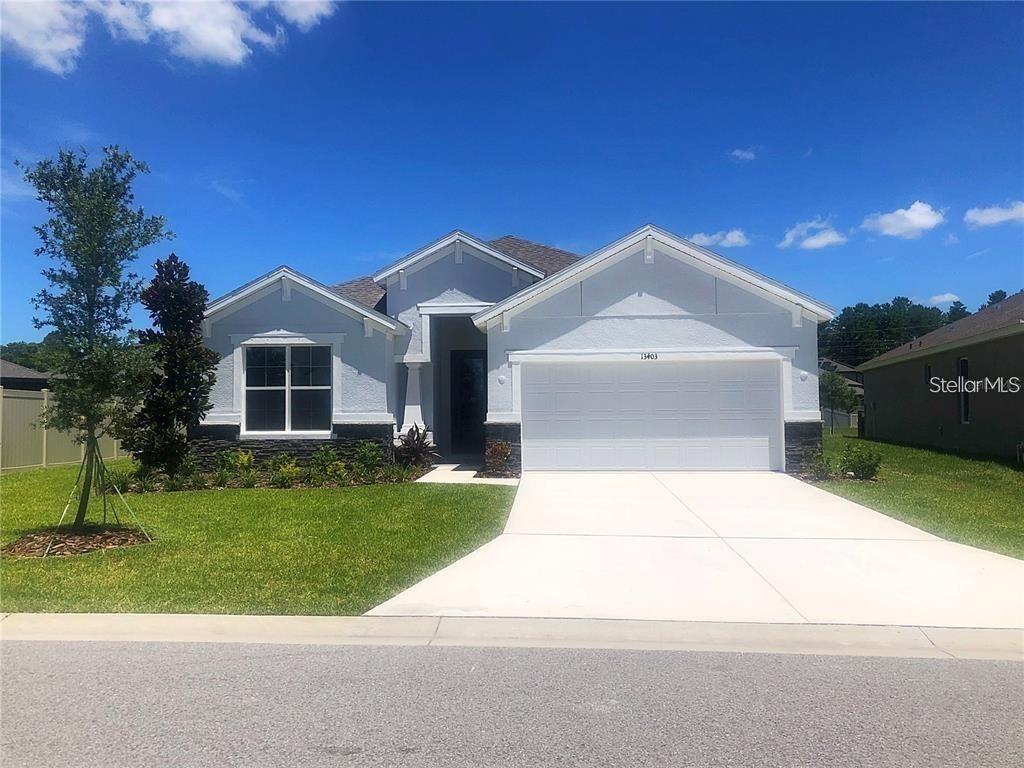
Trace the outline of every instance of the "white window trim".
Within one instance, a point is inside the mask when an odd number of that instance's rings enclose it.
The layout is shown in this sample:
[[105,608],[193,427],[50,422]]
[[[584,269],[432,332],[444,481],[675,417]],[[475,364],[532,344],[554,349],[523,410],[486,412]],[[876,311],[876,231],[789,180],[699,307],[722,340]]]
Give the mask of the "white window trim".
[[[234,401],[240,424],[240,439],[329,439],[333,429],[310,431],[293,431],[289,429],[291,421],[290,383],[291,375],[291,346],[328,346],[331,350],[331,386],[297,387],[301,390],[320,390],[329,389],[331,393],[331,417],[333,426],[335,416],[341,409],[341,345],[345,337],[345,333],[299,333],[281,330],[257,334],[232,334],[230,338],[234,351],[233,367]],[[248,431],[246,425],[245,349],[254,346],[282,346],[286,347],[285,387],[262,387],[257,389],[278,390],[283,389],[285,393],[285,431]]]

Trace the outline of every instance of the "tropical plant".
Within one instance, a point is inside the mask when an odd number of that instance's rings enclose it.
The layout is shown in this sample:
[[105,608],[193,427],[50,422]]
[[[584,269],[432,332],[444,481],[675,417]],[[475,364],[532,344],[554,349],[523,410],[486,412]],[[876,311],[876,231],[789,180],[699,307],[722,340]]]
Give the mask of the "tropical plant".
[[429,438],[429,434],[426,428],[421,429],[418,425],[414,425],[404,434],[400,436],[399,441],[394,450],[395,461],[401,467],[425,467],[436,463],[440,458],[437,447]]
[[512,473],[511,467],[512,451],[512,445],[506,441],[495,441],[488,444],[485,449],[484,461],[485,473],[495,476],[506,476]]
[[149,172],[147,166],[116,146],[104,147],[101,160],[91,168],[86,150],[61,150],[55,159],[45,159],[25,168],[24,179],[35,189],[38,200],[45,204],[49,218],[34,229],[41,243],[34,253],[52,260],[42,273],[50,284],[33,299],[40,316],[33,319],[36,328],[51,327],[56,335],[51,364],[52,405],[42,414],[46,427],[73,433],[84,444],[80,490],[72,530],[84,529],[92,486],[103,472],[103,460],[97,444],[104,433],[124,439],[152,366],[144,349],[138,346],[130,325],[130,311],[140,296],[141,280],[128,269],[141,249],[169,236],[162,217],[146,215],[142,208],[136,208],[133,187],[137,174]]
[[130,492],[133,481],[135,478],[135,470],[108,469],[103,476],[104,490],[108,493],[115,493],[119,490],[122,494]]

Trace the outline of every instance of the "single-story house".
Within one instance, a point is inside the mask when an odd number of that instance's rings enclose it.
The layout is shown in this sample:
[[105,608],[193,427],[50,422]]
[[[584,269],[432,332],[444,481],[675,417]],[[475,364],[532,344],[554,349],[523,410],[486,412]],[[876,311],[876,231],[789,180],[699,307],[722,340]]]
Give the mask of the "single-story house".
[[1024,447],[1024,291],[887,352],[858,366],[864,377],[864,434],[871,438],[939,448],[954,451],[1018,458]]
[[828,358],[823,357],[819,359],[819,371],[830,371],[836,373],[845,379],[851,388],[859,395],[863,395],[863,374],[854,367],[848,365]]
[[4,360],[0,360],[0,387],[19,390],[40,391],[49,387],[49,374],[31,369],[21,365]]
[[205,342],[220,355],[212,409],[192,435],[199,454],[240,445],[258,454],[282,450],[304,455],[329,439],[341,445],[364,439],[390,440],[415,424],[430,427],[443,456],[479,458],[488,443],[507,441],[522,468],[560,470],[692,469],[797,470],[808,451],[820,447],[821,427],[817,382],[817,324],[833,317],[832,307],[655,226],[645,226],[584,257],[510,236],[489,242],[457,230],[364,278],[331,287],[283,266],[208,304],[204,326]]

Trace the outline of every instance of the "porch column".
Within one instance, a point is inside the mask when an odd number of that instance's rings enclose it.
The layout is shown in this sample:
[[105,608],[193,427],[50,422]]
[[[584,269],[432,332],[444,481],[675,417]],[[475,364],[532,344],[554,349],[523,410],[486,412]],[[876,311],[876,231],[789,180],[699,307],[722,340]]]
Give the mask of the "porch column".
[[403,423],[401,427],[401,432],[406,432],[416,424],[422,429],[425,425],[422,409],[421,369],[424,363],[420,362],[410,362],[406,364],[408,371]]

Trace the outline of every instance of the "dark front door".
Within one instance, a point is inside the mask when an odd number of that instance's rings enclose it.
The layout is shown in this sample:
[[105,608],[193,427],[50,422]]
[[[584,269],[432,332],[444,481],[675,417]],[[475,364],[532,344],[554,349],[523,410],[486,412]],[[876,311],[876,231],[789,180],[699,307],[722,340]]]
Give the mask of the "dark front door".
[[451,449],[453,454],[482,454],[484,446],[484,431],[483,426],[486,415],[486,352],[482,350],[453,350],[451,354]]

